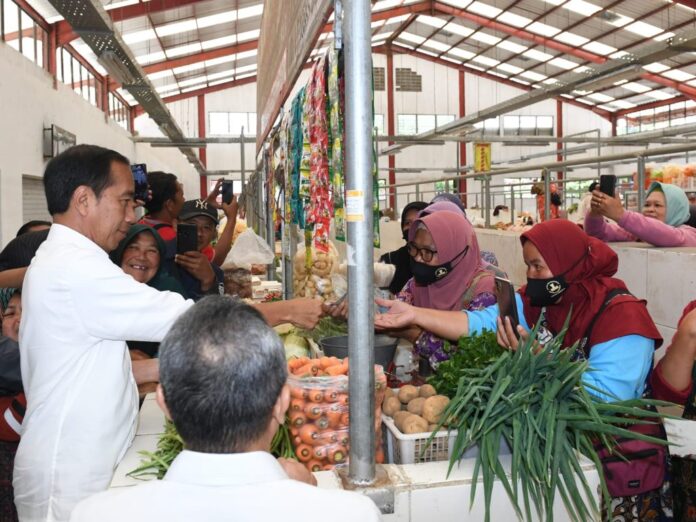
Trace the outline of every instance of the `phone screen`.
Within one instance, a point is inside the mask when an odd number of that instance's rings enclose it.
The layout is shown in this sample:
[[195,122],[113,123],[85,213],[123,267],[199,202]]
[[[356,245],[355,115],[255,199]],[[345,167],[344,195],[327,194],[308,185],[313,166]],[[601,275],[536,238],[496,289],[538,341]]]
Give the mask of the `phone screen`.
[[222,202],[226,204],[230,204],[234,196],[233,191],[233,181],[229,180],[225,180],[222,184],[221,191]]
[[606,174],[600,176],[600,191],[605,194],[611,197],[615,197],[616,176],[612,174]]
[[518,320],[518,316],[516,300],[514,287],[510,281],[496,276],[495,281],[497,297],[497,301],[499,308],[499,315],[503,321],[505,317],[509,317],[511,322],[512,327],[518,339],[519,335],[517,331]]
[[147,201],[149,188],[147,177],[147,171],[146,164],[131,164],[131,169],[135,185],[134,194],[134,200]]
[[177,254],[182,254],[191,251],[197,251],[197,226],[193,224],[183,223],[179,223],[177,226]]

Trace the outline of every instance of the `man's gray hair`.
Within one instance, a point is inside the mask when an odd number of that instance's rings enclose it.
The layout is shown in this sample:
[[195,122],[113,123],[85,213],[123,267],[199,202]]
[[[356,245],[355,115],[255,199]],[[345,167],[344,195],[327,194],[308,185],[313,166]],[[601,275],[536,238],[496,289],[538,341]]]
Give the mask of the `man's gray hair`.
[[175,323],[160,345],[160,379],[166,402],[174,423],[189,450],[211,453],[228,453],[241,452],[263,435],[271,418],[273,408],[287,379],[287,367],[282,341],[257,310],[236,299],[226,296],[211,296],[203,299],[183,314]]

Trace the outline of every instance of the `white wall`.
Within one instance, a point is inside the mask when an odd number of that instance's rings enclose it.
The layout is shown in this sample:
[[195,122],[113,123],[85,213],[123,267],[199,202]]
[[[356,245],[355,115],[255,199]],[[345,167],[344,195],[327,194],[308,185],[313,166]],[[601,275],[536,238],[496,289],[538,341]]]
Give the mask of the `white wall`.
[[152,169],[157,168],[175,172],[187,186],[198,188],[198,174],[177,149],[154,149],[147,145],[134,146],[128,133],[111,120],[106,120],[103,112],[92,106],[68,87],[59,83],[54,90],[52,77],[9,46],[0,43],[0,143],[0,242],[4,245],[15,236],[17,230],[24,222],[22,214],[22,175],[41,177],[46,164],[42,152],[43,128],[55,124],[75,134],[79,143],[96,144],[116,150],[128,157],[132,162],[145,163]]

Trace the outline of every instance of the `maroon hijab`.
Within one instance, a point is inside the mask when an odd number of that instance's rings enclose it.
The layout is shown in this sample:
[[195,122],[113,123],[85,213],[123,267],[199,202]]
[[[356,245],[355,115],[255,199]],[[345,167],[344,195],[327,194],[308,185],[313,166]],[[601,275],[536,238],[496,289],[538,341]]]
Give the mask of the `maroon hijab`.
[[[607,299],[607,294],[615,289],[628,290],[622,280],[613,277],[618,268],[618,255],[603,242],[584,233],[577,225],[566,220],[553,220],[537,224],[521,236],[522,243],[529,241],[537,248],[554,276],[563,274],[569,285],[559,303],[546,307],[545,317],[552,333],[559,334],[572,307],[572,315],[564,344],[570,346],[584,337],[591,323]],[[630,295],[621,295],[614,298],[596,321],[588,347],[620,337],[633,334],[655,339],[657,347],[662,343],[661,337],[648,313],[645,302]],[[525,293],[526,286],[519,289],[524,303],[525,318],[530,325],[537,324],[542,308],[533,306]]]
[[[419,223],[423,223],[431,235],[441,264],[454,260],[454,266],[451,272],[442,279],[429,285],[419,285],[414,281],[413,289],[414,305],[420,307],[431,308],[439,310],[461,310],[463,298],[476,276],[485,271],[477,280],[475,294],[483,292],[493,292],[494,280],[492,273],[486,272],[474,230],[471,224],[462,213],[436,209],[436,211],[420,218],[412,224],[409,233],[409,242],[414,240]],[[467,252],[462,257],[462,252],[468,246]]]

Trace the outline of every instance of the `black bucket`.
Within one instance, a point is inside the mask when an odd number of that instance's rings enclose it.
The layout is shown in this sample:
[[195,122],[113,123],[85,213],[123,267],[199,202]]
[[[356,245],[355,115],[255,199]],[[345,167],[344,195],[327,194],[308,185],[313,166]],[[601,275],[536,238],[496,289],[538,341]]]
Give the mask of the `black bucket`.
[[[394,357],[399,340],[385,335],[374,335],[375,364],[381,365],[386,372]],[[329,337],[320,340],[319,343],[323,351],[326,356],[333,356],[342,359],[348,356],[348,335],[341,336]]]

